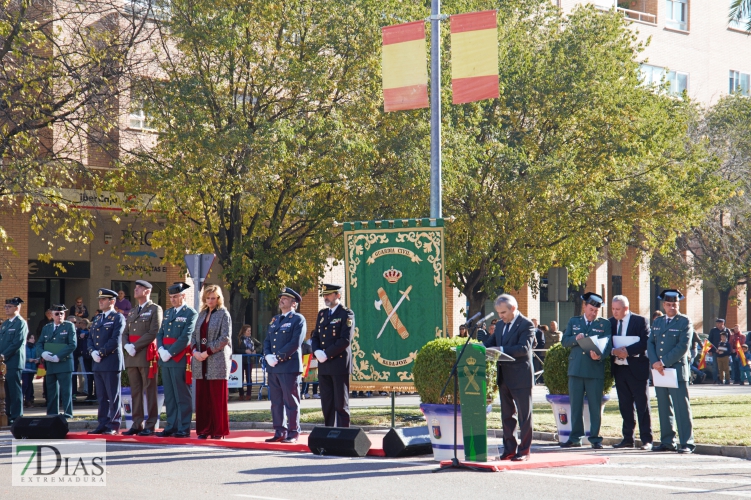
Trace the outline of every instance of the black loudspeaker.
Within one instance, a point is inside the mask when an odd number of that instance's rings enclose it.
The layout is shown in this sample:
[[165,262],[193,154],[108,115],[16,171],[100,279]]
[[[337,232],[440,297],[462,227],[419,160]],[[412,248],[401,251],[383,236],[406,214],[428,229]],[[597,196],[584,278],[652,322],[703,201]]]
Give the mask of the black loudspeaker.
[[427,426],[410,428],[390,429],[383,439],[383,449],[387,457],[402,457],[432,454],[433,452],[429,434],[429,430]]
[[64,439],[69,431],[68,423],[63,415],[57,415],[55,416],[33,417],[22,417],[16,420],[11,427],[11,432],[16,439]]
[[353,427],[348,428],[330,427],[319,426],[313,429],[308,439],[308,446],[312,453],[320,455],[331,455],[351,457],[364,457],[368,452],[372,444],[365,433],[361,428]]

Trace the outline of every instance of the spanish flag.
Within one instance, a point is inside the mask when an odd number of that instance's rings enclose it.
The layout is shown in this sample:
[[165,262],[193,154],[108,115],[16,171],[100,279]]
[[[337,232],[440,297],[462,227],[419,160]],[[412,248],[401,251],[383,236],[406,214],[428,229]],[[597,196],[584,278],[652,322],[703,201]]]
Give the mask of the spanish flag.
[[698,370],[702,370],[706,367],[706,363],[705,359],[708,352],[713,345],[707,340],[706,340],[703,346],[701,353],[700,360],[698,366]]
[[424,108],[429,106],[427,87],[428,82],[424,20],[382,28],[383,49],[382,54],[382,70],[384,101],[384,108],[385,112]]
[[741,366],[745,367],[747,365],[747,361],[741,345],[740,340],[736,340],[736,350],[739,357]]
[[458,104],[499,97],[497,22],[496,10],[455,15],[450,17],[451,39],[451,55],[453,103]]

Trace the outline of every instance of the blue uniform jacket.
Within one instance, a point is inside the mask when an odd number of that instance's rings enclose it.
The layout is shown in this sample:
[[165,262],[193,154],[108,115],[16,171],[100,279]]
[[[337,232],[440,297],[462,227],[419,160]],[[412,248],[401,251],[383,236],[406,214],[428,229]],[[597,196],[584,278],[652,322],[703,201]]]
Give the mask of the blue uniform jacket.
[[271,354],[276,356],[280,363],[273,367],[268,366],[267,371],[271,373],[303,373],[301,346],[306,334],[306,320],[301,314],[292,311],[286,315],[277,315],[271,321],[263,347],[264,356]]
[[355,322],[354,312],[340,304],[336,309],[333,316],[329,318],[329,308],[322,309],[318,314],[315,326],[311,336],[312,351],[323,350],[328,359],[323,363],[319,363],[318,369],[320,375],[341,375],[350,374],[352,370],[352,356],[350,343],[353,335]]
[[101,314],[96,317],[90,328],[90,332],[88,340],[88,352],[91,353],[97,351],[102,358],[101,363],[93,362],[93,372],[111,372],[122,371],[124,368],[124,363],[122,349],[122,337],[125,327],[125,319],[123,315],[114,311],[105,314]]

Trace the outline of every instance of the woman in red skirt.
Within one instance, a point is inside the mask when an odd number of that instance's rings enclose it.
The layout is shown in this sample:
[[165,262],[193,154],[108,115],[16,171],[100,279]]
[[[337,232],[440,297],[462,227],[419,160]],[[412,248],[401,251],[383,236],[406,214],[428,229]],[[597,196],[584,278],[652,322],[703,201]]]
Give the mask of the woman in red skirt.
[[198,439],[222,439],[229,434],[228,403],[228,389],[227,385],[231,364],[231,320],[229,312],[223,305],[224,300],[221,288],[217,285],[206,285],[203,290],[201,308],[191,342],[192,352],[192,374],[196,384],[196,431]]

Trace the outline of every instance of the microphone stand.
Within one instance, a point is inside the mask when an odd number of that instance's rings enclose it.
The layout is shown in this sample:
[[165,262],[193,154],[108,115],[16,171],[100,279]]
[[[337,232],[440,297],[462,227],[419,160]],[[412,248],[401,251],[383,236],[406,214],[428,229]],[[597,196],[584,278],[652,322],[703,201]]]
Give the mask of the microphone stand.
[[450,469],[462,469],[485,472],[492,472],[492,469],[481,468],[463,463],[458,460],[457,452],[458,448],[457,440],[458,412],[457,395],[458,397],[458,375],[457,371],[459,362],[462,358],[467,346],[472,338],[472,336],[468,328],[467,335],[467,339],[457,357],[455,362],[452,367],[450,374],[441,392],[441,398],[443,397],[452,378],[454,379],[453,399],[454,413],[453,423],[454,425],[454,439],[453,448],[454,456],[449,464],[442,465],[438,468],[431,472],[438,472]]

